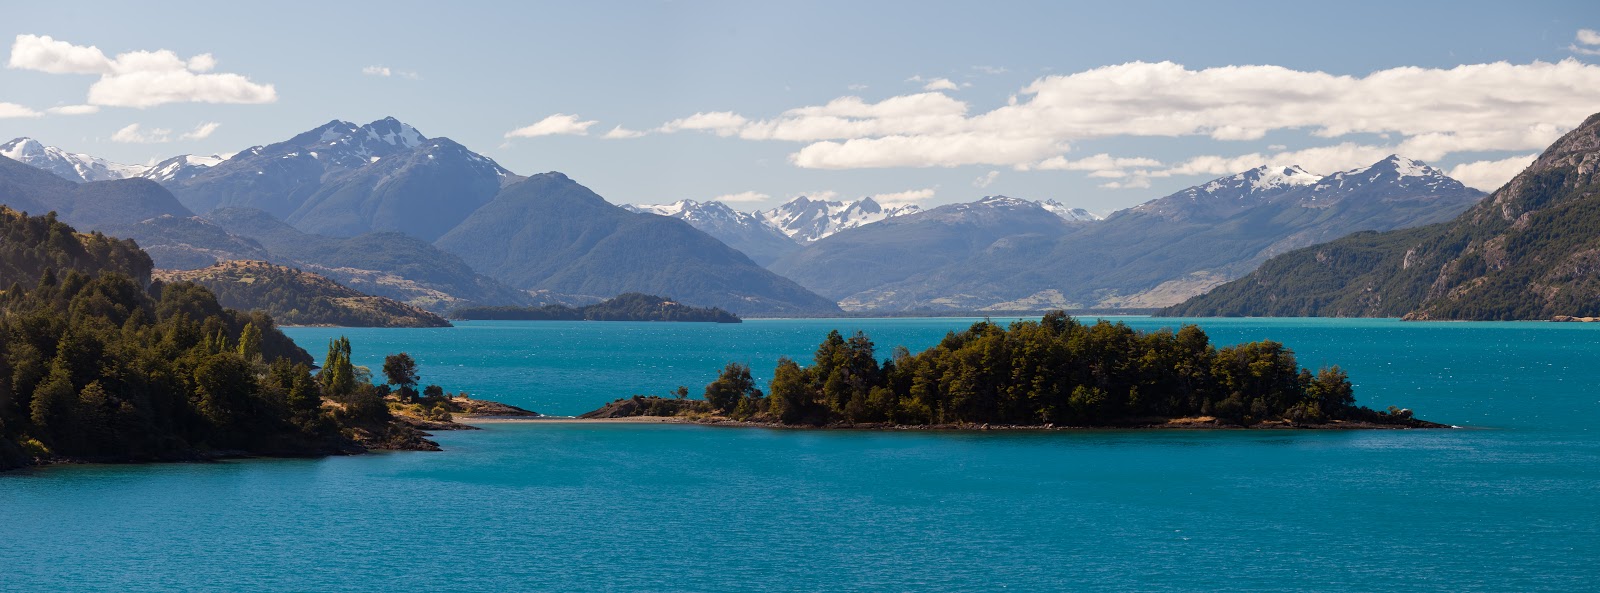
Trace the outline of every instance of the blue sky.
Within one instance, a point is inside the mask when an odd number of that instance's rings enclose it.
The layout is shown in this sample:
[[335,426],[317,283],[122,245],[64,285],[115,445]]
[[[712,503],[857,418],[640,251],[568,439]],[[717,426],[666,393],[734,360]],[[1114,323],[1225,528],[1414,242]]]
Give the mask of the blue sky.
[[[1549,141],[1600,108],[1600,10],[1592,1],[1504,3],[1142,3],[712,2],[570,3],[312,3],[160,5],[30,3],[9,5],[0,28],[0,48],[27,49],[0,69],[0,137],[30,136],[66,149],[134,164],[183,153],[228,152],[281,140],[334,118],[361,123],[393,115],[431,136],[448,136],[522,174],[561,170],[615,202],[647,203],[726,196],[742,209],[768,207],[796,195],[879,196],[934,205],[1001,193],[1109,212],[1256,164],[1302,164],[1320,174],[1363,164],[1400,149],[1482,187],[1504,180]],[[163,65],[140,66],[117,55],[166,49],[176,55],[177,83]],[[91,45],[118,66],[60,61]],[[605,138],[617,126],[638,137]]]

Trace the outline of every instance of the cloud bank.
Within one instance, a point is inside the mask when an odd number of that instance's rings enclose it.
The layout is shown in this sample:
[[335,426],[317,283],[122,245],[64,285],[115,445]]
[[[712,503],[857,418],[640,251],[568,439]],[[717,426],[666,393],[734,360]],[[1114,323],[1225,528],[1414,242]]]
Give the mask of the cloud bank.
[[169,50],[125,52],[109,59],[98,47],[76,45],[47,36],[21,34],[15,38],[7,64],[9,68],[56,74],[98,75],[99,79],[90,86],[86,103],[91,106],[109,106],[143,108],[172,103],[192,102],[253,104],[274,102],[277,98],[273,85],[256,83],[237,73],[211,73],[218,61],[210,54],[199,54],[186,60]]
[[[912,167],[1001,166],[1024,170],[1081,170],[1100,177],[1122,179],[1107,187],[1147,187],[1149,178],[1185,174],[1227,174],[1283,159],[1318,170],[1333,171],[1365,165],[1393,152],[1430,162],[1458,153],[1537,150],[1549,144],[1596,109],[1595,89],[1600,89],[1600,67],[1569,59],[1558,62],[1472,64],[1448,68],[1395,67],[1355,77],[1262,64],[1193,69],[1171,62],[1135,62],[1040,78],[1020,89],[1005,105],[983,112],[942,92],[951,86],[928,80],[928,91],[871,102],[855,96],[840,97],[821,105],[800,106],[766,118],[728,111],[697,113],[662,124],[658,133],[700,132],[753,141],[775,141],[801,144],[789,159],[798,167],[820,169]],[[1169,167],[1143,156],[1069,158],[1073,143],[1092,139],[1206,137],[1222,142],[1259,140],[1269,133],[1288,130],[1333,144],[1271,154],[1198,155]],[[1600,34],[1585,30],[1577,39],[1600,42]]]

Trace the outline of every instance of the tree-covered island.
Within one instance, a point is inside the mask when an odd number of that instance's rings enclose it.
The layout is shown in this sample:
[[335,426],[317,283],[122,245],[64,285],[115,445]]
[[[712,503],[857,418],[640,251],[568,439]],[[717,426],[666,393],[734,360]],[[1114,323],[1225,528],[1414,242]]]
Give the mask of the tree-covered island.
[[0,470],[38,464],[81,461],[114,462],[206,459],[243,456],[313,456],[357,453],[370,449],[437,450],[422,431],[455,428],[450,414],[490,410],[499,415],[532,413],[447,395],[437,385],[418,389],[415,363],[405,353],[390,356],[384,367],[386,384],[373,384],[371,371],[352,364],[349,340],[334,340],[320,370],[313,372],[312,357],[283,334],[265,312],[246,313],[221,307],[212,293],[198,284],[151,282],[151,259],[132,242],[98,234],[80,234],[51,215],[34,218],[0,206],[0,323]]
[[717,307],[695,307],[664,297],[634,292],[622,294],[602,302],[576,307],[552,303],[538,307],[498,306],[462,307],[451,312],[451,318],[465,320],[607,321],[648,321],[738,323],[743,321],[737,316]]
[[746,365],[731,362],[704,390],[704,400],[690,400],[681,386],[674,397],[640,396],[618,400],[582,416],[589,418],[665,416],[700,422],[739,422],[794,426],[874,427],[899,426],[975,427],[986,426],[1055,427],[1326,427],[1331,428],[1444,427],[1414,418],[1409,410],[1377,411],[1356,405],[1350,381],[1338,366],[1315,372],[1299,367],[1293,353],[1278,342],[1264,341],[1217,348],[1198,326],[1141,333],[1122,323],[1085,324],[1059,311],[1035,321],[1018,321],[1005,328],[987,320],[948,335],[937,345],[916,355],[897,347],[887,360],[879,360],[873,342],[861,332],[847,338],[834,330],[819,346],[809,367],[781,358],[765,393],[759,389]]

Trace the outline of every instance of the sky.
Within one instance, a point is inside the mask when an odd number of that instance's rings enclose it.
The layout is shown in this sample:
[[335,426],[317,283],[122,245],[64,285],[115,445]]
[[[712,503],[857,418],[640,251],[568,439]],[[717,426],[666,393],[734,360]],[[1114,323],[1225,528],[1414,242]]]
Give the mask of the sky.
[[363,123],[393,115],[429,136],[447,136],[521,174],[561,170],[617,204],[720,199],[741,210],[768,208],[799,195],[933,206],[999,194],[1059,202],[1104,214],[1255,166],[1297,164],[1322,174],[1363,166],[1395,153],[1425,161],[1475,187],[1493,191],[1542,149],[1600,107],[1600,5],[1594,2],[1274,2],[805,2],[276,2],[271,4],[6,3],[0,29],[0,141],[19,136],[125,163],[150,163],[173,155],[226,153],[283,140],[334,119]]

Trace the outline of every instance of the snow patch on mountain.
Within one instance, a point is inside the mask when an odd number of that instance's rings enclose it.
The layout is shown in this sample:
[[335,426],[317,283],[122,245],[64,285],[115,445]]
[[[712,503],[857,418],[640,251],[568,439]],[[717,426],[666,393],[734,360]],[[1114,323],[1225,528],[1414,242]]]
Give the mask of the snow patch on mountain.
[[1038,202],[1044,209],[1053,213],[1065,220],[1071,222],[1091,222],[1103,220],[1103,217],[1081,208],[1070,207],[1051,199]]
[[805,196],[801,196],[775,208],[755,213],[780,232],[801,243],[810,243],[844,230],[858,227],[890,218],[921,212],[922,208],[913,204],[890,207],[884,207],[870,197],[852,201],[813,200]]
[[1309,172],[1298,166],[1263,166],[1182,190],[1174,194],[1135,206],[1130,211],[1177,217],[1201,215],[1214,218],[1229,216],[1259,203],[1286,200],[1311,208],[1323,208],[1344,199],[1360,199],[1364,196],[1391,193],[1396,190],[1442,194],[1454,193],[1466,189],[1461,183],[1423,162],[1396,155],[1392,155],[1372,165],[1321,176]]
[[0,146],[0,155],[49,172],[74,182],[84,182],[122,179],[137,176],[146,170],[145,166],[120,164],[82,153],[72,153],[56,147],[45,145],[31,138],[19,137]]
[[137,176],[161,183],[190,178],[229,159],[239,153],[228,153],[209,155],[181,155],[167,159],[142,172]]

